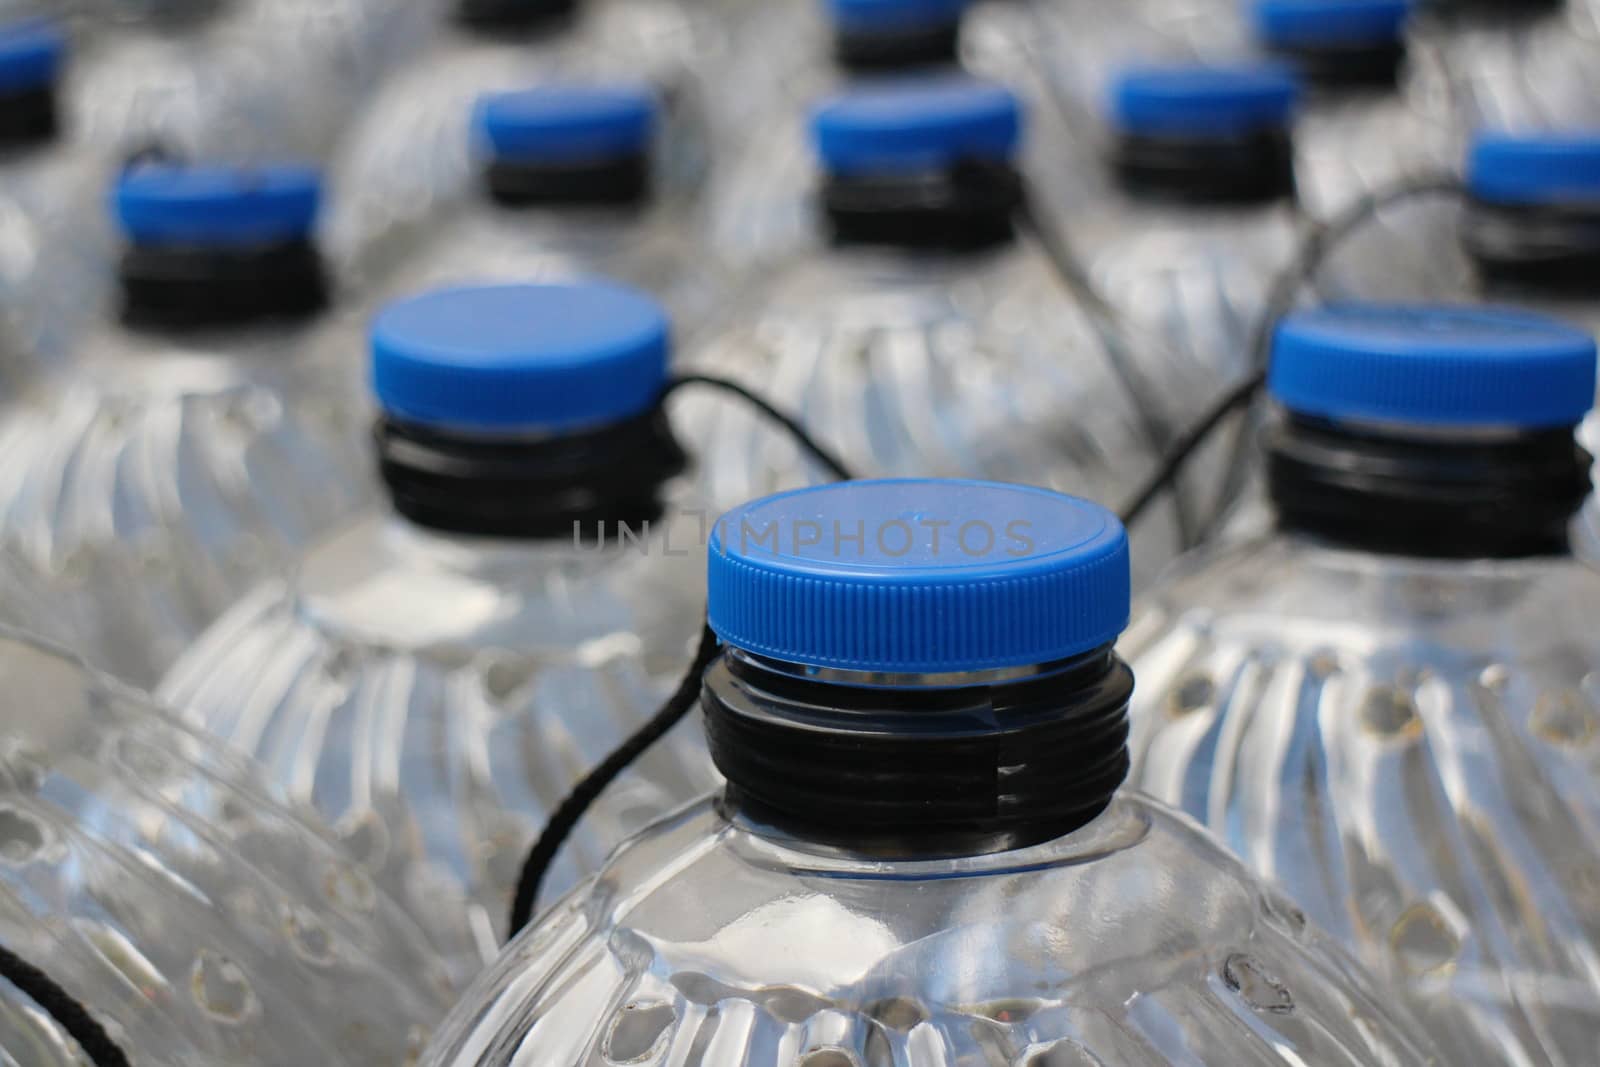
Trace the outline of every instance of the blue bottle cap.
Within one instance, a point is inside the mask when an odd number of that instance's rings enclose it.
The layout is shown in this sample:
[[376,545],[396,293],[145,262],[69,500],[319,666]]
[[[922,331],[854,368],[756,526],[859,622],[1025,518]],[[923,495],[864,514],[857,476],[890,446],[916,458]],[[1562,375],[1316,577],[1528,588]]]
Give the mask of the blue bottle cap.
[[1531,135],[1481,134],[1473,141],[1468,160],[1467,177],[1470,193],[1480,201],[1510,205],[1600,205],[1600,131],[1571,131]]
[[1183,66],[1124,70],[1114,78],[1111,94],[1112,121],[1121,132],[1136,136],[1229,137],[1288,127],[1292,119],[1299,87],[1288,69],[1271,63],[1232,67]]
[[1450,306],[1341,305],[1289,315],[1278,327],[1268,385],[1273,396],[1292,412],[1320,417],[1429,426],[1532,428],[1572,426],[1580,421],[1592,406],[1596,384],[1596,343],[1587,333],[1540,315],[1494,307]]
[[224,248],[303,240],[310,235],[320,206],[321,180],[316,170],[296,166],[242,167],[158,165],[138,165],[117,176],[113,196],[115,213],[127,238],[136,245],[181,245]]
[[905,479],[841,483],[788,492],[748,503],[725,514],[714,528],[709,554],[708,605],[710,625],[724,643],[757,655],[810,667],[893,673],[965,672],[1045,663],[1065,659],[1113,642],[1129,620],[1128,538],[1116,517],[1097,504],[1038,488],[980,481]]
[[373,387],[382,410],[396,419],[415,424],[472,431],[562,431],[625,419],[645,412],[656,400],[664,384],[670,344],[667,317],[657,302],[644,293],[609,281],[562,284],[471,286],[437,290],[390,304],[376,315],[370,329]]
[[656,96],[646,85],[614,84],[601,86],[553,85],[480,97],[474,108],[473,127],[491,159],[529,164],[579,164],[611,160],[648,151],[659,112]]
[[934,27],[950,26],[958,22],[970,0],[827,0],[828,11],[835,25],[846,30],[869,33],[876,32],[912,31]]
[[67,44],[65,35],[57,25],[47,19],[28,19],[0,26],[0,93],[22,93],[48,86],[55,81],[66,53]]
[[1258,0],[1253,9],[1257,37],[1268,46],[1277,48],[1336,47],[1389,44],[1400,41],[1412,7],[1410,0]]
[[826,170],[836,175],[914,173],[940,169],[962,159],[1009,161],[1014,157],[1021,137],[1022,107],[1016,95],[1003,86],[969,77],[948,76],[905,80],[874,88],[845,92],[823,102],[812,113],[812,130],[817,152]]

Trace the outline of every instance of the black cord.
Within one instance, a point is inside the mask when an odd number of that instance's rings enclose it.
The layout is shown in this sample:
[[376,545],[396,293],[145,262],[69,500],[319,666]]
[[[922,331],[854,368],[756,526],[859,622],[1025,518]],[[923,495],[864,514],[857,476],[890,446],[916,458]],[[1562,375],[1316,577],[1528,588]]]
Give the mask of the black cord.
[[686,385],[704,385],[723,390],[739,397],[785,429],[804,450],[834,478],[841,481],[853,480],[854,476],[842,460],[813,438],[798,420],[781,411],[747,387],[731,379],[700,373],[676,374],[667,384],[662,394],[662,399]]
[[42,1008],[69,1034],[96,1067],[131,1067],[128,1057],[81,1002],[75,998],[45,973],[4,947],[0,945],[0,975]]
[[[1161,492],[1171,486],[1198,449],[1234,411],[1250,405],[1266,381],[1273,337],[1278,323],[1291,312],[1303,288],[1311,282],[1331,250],[1380,211],[1397,202],[1428,195],[1460,195],[1465,187],[1454,175],[1429,175],[1400,181],[1391,186],[1368,193],[1324,223],[1314,225],[1306,234],[1295,256],[1275,278],[1251,336],[1249,347],[1249,374],[1224,394],[1165,453],[1161,462],[1120,511],[1123,523],[1132,526]],[[1223,484],[1219,489],[1216,506],[1198,530],[1200,541],[1211,534],[1224,515],[1227,504],[1243,478],[1245,454],[1248,446],[1248,420],[1241,420],[1230,440]]]
[[[1151,450],[1167,457],[1185,438],[1175,439],[1175,430],[1160,414],[1153,386],[1141,378],[1136,369],[1136,361],[1127,358],[1114,310],[1096,290],[1082,264],[1062,233],[1048,222],[1039,207],[1040,201],[1032,186],[1024,178],[1022,197],[1017,210],[1020,223],[1032,236],[1060,280],[1081,300],[1105,347],[1110,366],[1131,401],[1140,432]],[[1173,492],[1173,501],[1179,536],[1186,545],[1192,538],[1195,518],[1183,493]],[[1153,498],[1171,483],[1169,478],[1154,486],[1149,495]],[[1141,512],[1150,501],[1140,501]]]
[[514,936],[532,918],[541,886],[558,852],[588,809],[629,765],[678,724],[695,705],[699,697],[702,674],[719,652],[718,640],[708,625],[704,625],[693,661],[673,694],[651,718],[576,785],[553,814],[530,851],[519,878],[510,916],[510,933]]

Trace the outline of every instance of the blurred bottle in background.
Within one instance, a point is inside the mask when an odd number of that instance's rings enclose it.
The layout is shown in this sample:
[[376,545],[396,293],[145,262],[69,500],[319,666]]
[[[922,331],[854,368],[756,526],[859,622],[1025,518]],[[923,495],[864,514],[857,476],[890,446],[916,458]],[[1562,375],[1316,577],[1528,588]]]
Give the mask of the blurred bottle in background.
[[[334,170],[333,185],[349,193],[331,221],[332,254],[343,269],[364,281],[378,282],[382,271],[410,255],[421,231],[481,195],[481,141],[473,136],[475,104],[487,94],[515,91],[539,84],[625,82],[648,85],[656,95],[672,147],[671,165],[700,176],[708,164],[704,111],[693,60],[705,18],[697,21],[671,0],[458,0],[427,52],[391,79],[377,101],[351,129]],[[373,262],[356,261],[371,254]]]
[[[3,946],[44,970],[87,1009],[134,1061],[198,1067],[227,1063],[311,1063],[356,1067],[409,1062],[452,998],[447,972],[418,929],[326,835],[281,807],[247,762],[30,634],[6,626],[0,630],[0,928]],[[0,987],[0,1060],[30,1067],[80,1067],[86,1054],[49,1013],[9,982]]]
[[1543,318],[1505,309],[1353,306],[1293,314],[1279,328],[1269,388],[1281,411],[1263,437],[1273,529],[1179,562],[1141,608],[1120,645],[1140,680],[1133,704],[1134,783],[1201,820],[1256,871],[1272,877],[1310,916],[1405,990],[1450,1062],[1587,1064],[1600,1018],[1600,987],[1593,970],[1600,790],[1591,753],[1600,720],[1593,687],[1600,651],[1591,621],[1600,605],[1600,576],[1572,556],[1571,522],[1591,489],[1587,457],[1573,437],[1593,398],[1596,342],[1585,333]]
[[115,243],[112,229],[101,211],[86,210],[103,189],[105,166],[96,156],[71,140],[61,110],[61,88],[71,56],[68,35],[59,24],[34,18],[5,22],[0,14],[0,382],[12,395],[41,370],[57,367],[78,338],[104,313],[110,294]]
[[[805,217],[807,254],[795,256],[741,298],[732,321],[692,354],[697,363],[745,382],[790,411],[861,474],[964,475],[1042,484],[1117,500],[1150,465],[1160,444],[1132,381],[1153,369],[1133,365],[1152,352],[1124,348],[1109,324],[1061,277],[1033,233],[1019,226],[1022,108],[1017,96],[998,84],[953,76],[905,81],[842,93],[813,111],[810,131],[817,161]],[[676,402],[696,442],[708,495],[721,505],[804,484],[823,475],[792,441],[774,438],[754,414],[695,396]],[[1166,561],[1177,543],[1176,516],[1161,509],[1135,548],[1141,577]]]
[[474,181],[459,203],[412,233],[381,232],[376,243],[363,247],[353,276],[383,280],[373,294],[410,294],[439,284],[492,281],[535,281],[600,275],[628,282],[662,297],[679,332],[694,332],[729,301],[731,285],[697,243],[697,235],[686,209],[703,181],[703,158],[695,131],[676,127],[647,82],[549,83],[523,90],[485,95],[473,105]]
[[[395,303],[378,314],[372,328],[373,374],[379,408],[376,464],[388,506],[335,532],[223,616],[178,663],[160,691],[215,734],[260,758],[275,781],[331,821],[371,875],[421,922],[463,979],[497,954],[524,857],[541,825],[576,782],[656,710],[679,678],[701,630],[706,510],[696,507],[683,474],[689,462],[658,404],[669,356],[668,320],[653,300],[620,285],[591,283],[445,288]],[[692,722],[659,743],[604,795],[558,862],[552,881],[563,889],[594,870],[621,839],[717,781]]]
[[56,596],[90,605],[97,625],[93,658],[129,680],[148,686],[209,619],[264,575],[279,572],[297,547],[361,505],[364,493],[361,405],[354,337],[318,333],[335,292],[312,233],[322,192],[317,173],[296,167],[237,169],[154,165],[132,168],[114,183],[113,206],[127,243],[118,268],[120,318],[87,336],[65,369],[27,392],[0,423],[0,447],[9,459],[0,472],[0,536],[49,577]]

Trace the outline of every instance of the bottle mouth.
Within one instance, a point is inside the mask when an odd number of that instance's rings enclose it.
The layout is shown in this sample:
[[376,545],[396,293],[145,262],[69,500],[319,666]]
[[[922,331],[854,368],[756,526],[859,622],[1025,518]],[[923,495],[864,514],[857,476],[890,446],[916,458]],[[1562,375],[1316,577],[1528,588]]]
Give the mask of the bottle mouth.
[[1563,554],[1569,551],[1569,524],[1591,492],[1590,469],[1594,459],[1577,444],[1573,427],[1450,434],[1351,423],[1289,413],[1266,431],[1269,493],[1281,527],[1368,552],[1435,559],[1507,559]]
[[34,147],[54,140],[59,133],[58,88],[61,68],[67,55],[65,35],[49,20],[28,19],[8,25],[0,25],[0,150]]
[[885,858],[911,859],[999,852],[1048,841],[1080,829],[1105,810],[1129,771],[1127,704],[1132,692],[1132,674],[1108,645],[1020,676],[994,677],[965,676],[958,685],[852,685],[839,676],[822,679],[731,648],[705,673],[702,703],[711,755],[727,781],[723,805],[756,821],[818,841]]
[[1266,49],[1288,62],[1303,81],[1320,90],[1396,88],[1406,53],[1404,30],[1411,11],[1411,0],[1258,0],[1253,11],[1256,35]]
[[474,106],[473,127],[485,158],[484,180],[491,198],[506,206],[547,205],[626,205],[642,203],[649,194],[652,144],[658,122],[658,105],[654,91],[642,84],[580,85],[548,85],[526,90],[486,95]]
[[1286,69],[1271,64],[1239,67],[1136,68],[1122,72],[1113,82],[1110,101],[1111,139],[1110,162],[1115,180],[1126,192],[1139,197],[1205,204],[1266,203],[1295,196],[1291,124],[1298,95],[1297,83]]
[[1589,130],[1528,135],[1482,134],[1473,142],[1467,166],[1468,201],[1460,232],[1461,244],[1485,282],[1492,287],[1554,293],[1592,293],[1595,268],[1600,267],[1600,136]]
[[920,68],[955,64],[959,57],[961,24],[967,0],[830,0],[828,5],[833,31],[833,48],[836,62],[845,69],[860,71],[908,71]]
[[688,467],[688,459],[662,410],[653,409],[631,418],[588,429],[532,438],[439,429],[382,416],[374,429],[380,475],[395,511],[420,526],[451,533],[528,540],[571,540],[576,549],[594,549],[622,536],[622,527],[634,532],[663,517],[665,486]]

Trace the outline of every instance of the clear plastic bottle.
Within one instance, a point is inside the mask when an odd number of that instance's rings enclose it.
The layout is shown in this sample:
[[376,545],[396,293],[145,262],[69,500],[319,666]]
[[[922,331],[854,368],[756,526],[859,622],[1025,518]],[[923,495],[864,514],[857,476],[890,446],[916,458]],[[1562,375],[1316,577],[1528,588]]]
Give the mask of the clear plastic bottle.
[[[373,373],[379,405],[378,464],[392,507],[342,528],[224,615],[175,667],[160,692],[216,734],[259,757],[274,779],[333,823],[375,879],[423,923],[463,978],[479,970],[499,949],[523,859],[541,824],[575,783],[650,715],[671,691],[701,630],[705,531],[710,521],[677,477],[688,461],[656,404],[668,358],[667,323],[660,309],[636,290],[593,284],[448,288],[390,305],[373,324]],[[595,869],[617,841],[717,781],[691,725],[672,735],[608,792],[556,868],[562,886]]]
[[1256,38],[1264,49],[1291,64],[1307,90],[1295,128],[1297,192],[1309,214],[1326,219],[1372,191],[1391,186],[1399,179],[1453,169],[1460,148],[1444,99],[1443,78],[1427,55],[1408,52],[1405,32],[1413,0],[1255,0],[1253,11]]
[[458,1005],[422,1061],[435,1067],[571,1067],[594,1063],[930,1067],[976,1064],[1426,1064],[1428,1054],[1357,966],[1189,821],[1122,787],[1132,675],[1110,647],[1128,618],[1127,537],[1107,510],[1042,489],[990,482],[856,481],[751,502],[717,521],[709,554],[709,619],[725,650],[704,674],[701,702],[710,749],[728,783],[721,792],[662,820],[618,850],[598,877],[575,890],[516,940]]
[[[1066,233],[1094,291],[1134,328],[1183,364],[1203,368],[1214,384],[1236,380],[1249,370],[1250,345],[1274,277],[1292,261],[1300,209],[1295,192],[1293,123],[1298,90],[1282,67],[1262,64],[1224,67],[1173,66],[1125,69],[1115,76],[1100,124],[1103,175],[1094,183],[1094,203],[1066,218]],[[1180,421],[1187,423],[1210,396],[1169,391],[1166,395],[1179,406]]]
[[[73,136],[113,160],[157,146],[178,158],[209,163],[322,158],[360,98],[343,85],[341,94],[331,91],[333,74],[319,48],[309,48],[290,25],[310,17],[312,0],[91,0],[85,5],[86,29],[63,96]],[[415,0],[393,0],[397,11]],[[324,11],[333,0],[315,0]]]
[[1469,133],[1478,129],[1523,130],[1551,125],[1592,125],[1600,93],[1600,7],[1587,0],[1435,0],[1423,6],[1428,16],[1417,19],[1413,33],[1416,47],[1433,55],[1447,76],[1449,96],[1458,129]]
[[[736,318],[691,354],[697,363],[750,384],[790,411],[860,474],[976,476],[1040,484],[1115,500],[1152,464],[1161,439],[1141,403],[1148,351],[1131,347],[1062,279],[1032,234],[1016,226],[1022,107],[1013,93],[995,83],[957,77],[920,79],[843,93],[814,110],[810,130],[822,170],[805,218],[812,250],[762,279],[761,289],[742,297]],[[753,413],[685,396],[680,410],[696,441],[708,497],[724,506],[816,479],[821,474],[792,441],[775,439]],[[1178,532],[1164,511],[1136,547],[1142,576],[1172,556]],[[1166,380],[1172,389],[1183,389],[1180,369]]]
[[279,571],[299,547],[353,511],[367,498],[358,364],[349,336],[319,325],[331,291],[311,234],[321,189],[314,172],[290,167],[245,170],[156,166],[130,170],[116,181],[114,206],[128,243],[120,264],[121,321],[87,337],[66,372],[27,392],[0,423],[0,449],[9,458],[0,474],[0,536],[49,577],[57,596],[87,604],[99,627],[91,657],[136,684],[149,685],[204,625],[261,577]]
[[[359,1067],[410,1062],[451,1001],[447,972],[418,929],[326,835],[281,807],[248,764],[164,711],[22,631],[2,627],[0,642],[0,944],[42,969],[89,1009],[134,1063],[202,1067],[224,1064],[319,1064]],[[0,1061],[25,1067],[79,1067],[87,1061],[63,1028],[16,987],[0,983]]]
[[[697,24],[672,0],[454,0],[453,15],[424,54],[392,78],[374,104],[351,129],[335,169],[334,185],[354,193],[333,219],[332,250],[342,269],[376,280],[408,256],[433,222],[450,216],[478,195],[482,144],[473,135],[476,103],[485,95],[562,82],[589,83],[620,80],[648,84],[662,99],[675,160],[692,171],[691,186],[706,166],[702,99],[689,64],[695,53]],[[701,140],[698,161],[689,164],[696,129]]]
[[[805,126],[809,109],[818,100],[850,88],[868,89],[914,77],[952,77],[966,71],[999,79],[1032,103],[1044,95],[1022,50],[1028,24],[1020,5],[978,0],[776,0],[748,20],[726,79],[739,90],[717,95],[713,112],[719,156],[704,202],[704,225],[718,257],[744,271],[762,270],[808,249],[814,164]],[[1058,148],[1059,138],[1031,137],[1030,156],[1043,147]],[[1034,166],[1041,173],[1059,174],[1058,160]]]
[[598,275],[633,284],[661,297],[679,330],[693,334],[728,298],[728,281],[696,244],[696,235],[684,207],[698,185],[703,160],[692,131],[671,127],[655,92],[644,82],[554,84],[482,97],[474,107],[473,131],[478,148],[472,191],[455,210],[443,211],[423,232],[409,238],[394,230],[369,247],[354,271],[356,277],[382,278],[381,292],[407,295],[443,284],[495,281],[537,281]]
[[1600,576],[1572,556],[1567,529],[1589,490],[1587,459],[1572,437],[1594,394],[1595,341],[1584,333],[1524,312],[1498,309],[1354,306],[1295,314],[1280,327],[1269,386],[1283,412],[1264,438],[1275,529],[1180,563],[1141,607],[1120,646],[1140,680],[1132,705],[1134,784],[1201,820],[1258,873],[1276,881],[1311,917],[1404,990],[1451,1063],[1587,1065],[1600,1027],[1600,980],[1595,973],[1600,796],[1591,749],[1600,729],[1594,686],[1600,651],[1593,620],[1600,609]]
[[56,365],[104,308],[110,291],[113,239],[101,213],[83,210],[99,194],[104,178],[96,158],[69,143],[60,114],[59,87],[68,59],[68,38],[58,24],[36,19],[0,23],[0,380],[11,393],[39,371]]

